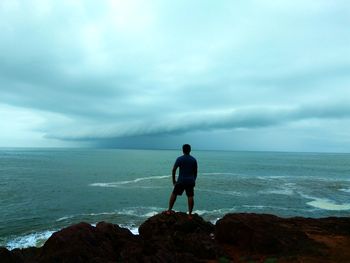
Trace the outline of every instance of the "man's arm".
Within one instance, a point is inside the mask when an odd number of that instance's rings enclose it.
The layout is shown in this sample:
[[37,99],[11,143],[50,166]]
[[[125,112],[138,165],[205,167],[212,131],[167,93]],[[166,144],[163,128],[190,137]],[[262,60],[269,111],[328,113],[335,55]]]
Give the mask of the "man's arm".
[[175,177],[177,168],[175,165],[172,170],[172,177],[173,185],[177,184],[176,183],[176,178]]
[[195,164],[194,174],[194,178],[196,181],[198,169],[197,160]]

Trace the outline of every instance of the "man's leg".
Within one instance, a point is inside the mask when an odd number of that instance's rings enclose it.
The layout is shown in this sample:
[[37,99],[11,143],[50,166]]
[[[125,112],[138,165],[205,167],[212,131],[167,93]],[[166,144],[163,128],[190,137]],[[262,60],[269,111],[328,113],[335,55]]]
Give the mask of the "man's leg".
[[169,207],[168,211],[171,211],[173,207],[177,197],[173,192],[170,197],[169,203]]
[[186,190],[186,194],[188,198],[188,209],[190,218],[192,218],[192,212],[194,205],[194,185],[190,185],[188,186],[187,186]]
[[194,206],[194,197],[192,196],[188,196],[188,208],[190,217],[192,215],[192,211]]

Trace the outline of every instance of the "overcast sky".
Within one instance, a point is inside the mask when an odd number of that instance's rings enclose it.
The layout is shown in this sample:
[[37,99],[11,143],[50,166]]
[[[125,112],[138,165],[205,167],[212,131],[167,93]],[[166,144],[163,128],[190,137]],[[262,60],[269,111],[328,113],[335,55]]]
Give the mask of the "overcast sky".
[[0,0],[0,147],[77,147],[178,148],[184,143],[191,143],[195,149],[308,151],[350,152],[350,0],[259,0],[224,1],[184,0],[170,1],[130,0],[110,1]]

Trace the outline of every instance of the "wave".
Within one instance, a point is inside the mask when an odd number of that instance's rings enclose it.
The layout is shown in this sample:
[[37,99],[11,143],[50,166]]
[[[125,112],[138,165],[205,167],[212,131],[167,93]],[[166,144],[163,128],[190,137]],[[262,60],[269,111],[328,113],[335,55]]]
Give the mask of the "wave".
[[350,188],[347,189],[343,188],[341,189],[338,190],[340,191],[344,191],[342,192],[350,193]]
[[166,175],[162,176],[157,176],[145,177],[137,178],[133,180],[129,180],[121,181],[106,183],[95,183],[89,184],[89,186],[106,187],[119,187],[124,185],[137,183],[141,181],[150,180],[157,180],[161,179],[170,178],[170,176],[169,175]]
[[132,234],[137,235],[139,235],[138,227],[133,225],[132,226],[130,225],[121,224],[120,227],[126,228],[130,230],[132,233]]
[[[107,212],[95,213],[88,213],[73,215],[65,216],[58,219],[55,221],[61,221],[85,216],[94,217],[106,215],[119,215],[133,217],[144,218],[148,218],[160,213],[165,210],[166,210],[166,208],[156,207],[130,207],[132,208],[128,208],[122,209],[118,211]],[[216,215],[220,216],[224,214],[236,211],[236,210],[235,206],[231,208],[225,208],[210,210],[194,210],[193,213],[197,213],[197,214],[202,216],[205,215]],[[135,226],[125,225],[128,229],[132,230],[133,229],[131,228]],[[91,220],[94,221],[94,219]],[[120,225],[123,226],[123,224]]]
[[64,216],[62,217],[57,219],[56,222],[64,221],[70,219],[74,218],[74,216]]
[[[127,180],[112,182],[107,183],[103,182],[98,182],[89,184],[89,186],[102,187],[120,187],[124,185],[133,184],[143,181],[150,180],[159,180],[169,178],[171,178],[171,175],[164,175],[160,176],[156,176],[144,177],[137,178],[133,180]],[[240,174],[233,173],[217,172],[214,172],[210,173],[200,173],[200,175],[235,175],[240,176]],[[146,188],[150,188],[150,187],[145,187]],[[151,187],[152,188],[154,188],[155,187]]]
[[327,199],[317,198],[312,198],[315,200],[308,202],[307,203],[307,204],[313,207],[325,210],[338,211],[350,210],[350,203],[348,203],[338,204],[331,200]]
[[306,204],[315,208],[325,210],[335,211],[339,211],[350,210],[350,203],[347,203],[339,204],[332,200],[325,198],[320,198],[311,196],[301,193],[299,193],[299,195],[307,199],[311,199],[312,201],[307,202]]
[[243,208],[251,209],[256,210],[254,209],[261,210],[270,209],[277,210],[281,210],[288,211],[291,209],[287,207],[274,206],[262,205],[242,205]]
[[192,212],[201,216],[206,215],[220,215],[236,211],[236,209],[234,208],[220,208],[222,209],[206,210],[195,210]]
[[199,173],[199,175],[229,175],[242,176],[242,174],[233,173],[229,172],[211,172],[207,173]]
[[232,175],[241,177],[248,179],[253,179],[251,178],[262,180],[279,180],[292,179],[297,181],[304,180],[309,181],[309,180],[330,181],[350,181],[349,179],[339,178],[332,178],[316,176],[309,177],[300,175],[299,176],[289,175],[253,175],[236,173],[228,172],[212,172],[208,173],[201,173],[198,175]]
[[269,180],[282,179],[291,178],[291,176],[278,175],[272,176],[273,175],[269,176],[256,176],[257,179],[262,180]]
[[196,191],[205,192],[215,193],[217,194],[226,195],[240,196],[244,195],[240,192],[234,191],[218,190],[206,189],[202,189],[198,188],[200,189],[196,189]]
[[[5,246],[7,249],[11,250],[19,248],[20,249],[31,247],[39,247],[43,245],[51,236],[53,233],[57,231],[49,230],[45,230],[47,231],[38,232],[25,235],[16,237],[7,242]],[[122,224],[119,226],[130,230],[134,235],[138,235],[139,234],[138,229],[138,227],[134,225]],[[96,227],[96,224],[90,224],[95,227]]]
[[38,232],[16,237],[6,243],[6,248],[10,250],[17,248],[38,247],[43,245],[44,243],[55,231],[51,230],[45,230],[47,231]]
[[[133,207],[131,208],[123,209],[119,211],[106,212],[94,213],[88,213],[72,215],[69,215],[61,217],[56,220],[58,222],[86,216],[93,217],[107,215],[122,215],[139,217],[143,218],[147,218],[157,214],[165,208],[153,207]],[[47,230],[23,235],[12,238],[5,243],[5,247],[10,250],[18,248],[37,247],[41,246],[50,238],[52,234],[59,230]],[[122,227],[129,229],[134,235],[138,235],[138,226],[131,224],[127,224],[118,224]],[[66,222],[67,226],[72,224],[74,222]],[[97,223],[90,223],[95,228]],[[90,220],[93,222],[96,220]]]
[[108,215],[113,215],[117,213],[113,212],[101,212],[99,213],[94,213],[80,214],[83,216],[93,216]]
[[131,208],[123,209],[122,210],[115,212],[119,215],[123,215],[139,217],[146,218],[153,216],[164,210],[164,208],[154,207],[133,207],[135,208]]
[[295,192],[291,189],[275,189],[273,190],[259,191],[259,194],[265,194],[269,195],[270,194],[285,195],[292,196],[294,193]]
[[270,189],[259,191],[259,194],[271,194],[286,195],[291,196],[295,194],[296,183],[285,183],[282,187],[274,189]]
[[124,208],[124,209],[107,212],[90,213],[86,213],[71,215],[64,216],[57,219],[56,220],[57,222],[61,221],[65,221],[70,219],[82,217],[96,217],[106,215],[114,215],[131,216],[143,218],[147,218],[155,215],[164,210],[165,210],[165,208],[155,207],[131,207],[127,208]]
[[266,176],[262,176],[258,175],[260,176],[250,176],[252,177],[256,177],[257,179],[264,180],[280,180],[287,181],[292,180],[298,182],[303,181],[307,181],[307,182],[311,181],[330,182],[349,182],[350,180],[350,179],[340,178],[336,177],[336,178],[331,177],[313,176],[299,175],[295,176],[289,175],[276,175]]

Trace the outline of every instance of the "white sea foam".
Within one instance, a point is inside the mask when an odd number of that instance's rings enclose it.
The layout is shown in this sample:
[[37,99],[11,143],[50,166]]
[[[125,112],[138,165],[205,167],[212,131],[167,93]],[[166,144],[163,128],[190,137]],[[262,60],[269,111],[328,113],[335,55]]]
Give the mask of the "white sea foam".
[[105,187],[119,187],[124,185],[137,183],[141,181],[150,180],[158,180],[167,178],[171,178],[170,177],[169,175],[166,175],[162,176],[157,176],[145,177],[137,178],[133,180],[129,180],[121,181],[106,183],[95,183],[89,184],[90,186]]
[[74,215],[70,215],[72,216],[64,216],[60,218],[59,218],[56,220],[57,222],[64,221],[68,219],[70,219],[74,218]]
[[345,192],[350,193],[350,188],[346,189],[344,188],[338,190],[341,191]]
[[226,195],[241,196],[244,195],[240,192],[234,191],[220,190],[204,189],[198,189],[195,191],[209,192],[217,194]]
[[273,194],[284,195],[288,195],[290,196],[294,194],[294,191],[290,189],[274,189],[276,190],[265,191],[260,193],[269,194]]
[[164,210],[164,208],[154,207],[130,207],[132,208],[123,209],[119,211],[117,211],[117,214],[122,215],[134,216],[139,217],[150,217],[155,215]]
[[350,203],[336,204],[335,202],[328,199],[316,198],[312,198],[315,200],[308,202],[307,203],[307,204],[316,208],[322,209],[325,210],[337,211],[346,210],[350,210]]
[[159,213],[155,211],[153,211],[148,213],[147,213],[142,216],[147,217],[151,217]]
[[33,233],[22,236],[16,237],[13,239],[7,242],[6,247],[10,250],[17,248],[35,247],[43,245],[43,244],[55,231],[48,230],[46,231]]
[[242,207],[250,209],[256,209],[263,210],[267,209],[282,210],[290,210],[290,208],[285,207],[273,206],[257,205],[243,205]]
[[222,172],[213,172],[209,173],[200,173],[200,175],[230,175],[241,176],[241,175],[236,173]]
[[122,215],[140,217],[150,217],[155,215],[161,211],[165,209],[164,208],[154,207],[129,207],[131,208],[127,208],[112,212],[92,213],[86,215],[88,215],[92,216],[107,215]]
[[[6,248],[10,250],[12,250],[18,248],[39,247],[43,245],[51,236],[55,231],[51,230],[47,230],[47,231],[38,232],[24,235],[22,236],[18,236],[10,240],[6,243]],[[138,227],[134,225],[119,225],[122,227],[129,229],[134,235],[138,235]],[[96,227],[96,223],[92,223],[91,226]]]
[[56,219],[57,222],[62,221],[63,221],[74,218],[85,217],[97,217],[106,215],[109,216],[117,215],[126,216],[131,216],[145,218],[153,216],[164,210],[166,208],[154,207],[128,207],[130,208],[126,208],[119,210],[107,212],[85,213],[73,215],[66,216]]
[[[125,228],[126,228],[131,231],[134,235],[138,235],[139,234],[138,230],[138,226],[125,224],[118,224],[120,227]],[[91,226],[96,227],[97,225],[97,223],[94,223],[90,224]]]
[[125,228],[126,228],[130,230],[132,233],[132,234],[137,235],[139,234],[138,228],[137,226],[123,225],[123,224],[119,226]]
[[294,195],[294,183],[287,183],[282,187],[274,189],[271,189],[259,191],[260,194],[271,194],[286,195],[290,196]]
[[267,208],[267,206],[261,205],[242,205],[242,207],[249,208],[259,209],[263,209]]
[[307,199],[311,199],[312,201],[307,202],[306,204],[315,208],[326,210],[335,211],[350,210],[350,203],[337,204],[335,201],[330,200],[326,198],[320,198],[307,195],[300,192],[299,191],[299,195]]
[[207,210],[196,210],[192,212],[202,216],[203,215],[220,215],[232,212],[236,211],[235,210],[235,208],[221,208],[223,209]]
[[258,176],[255,178],[262,180],[273,180],[286,179],[290,177],[290,176],[277,175],[275,176]]
[[222,218],[216,218],[212,220],[210,220],[211,223],[215,225],[217,221],[221,219]]
[[119,211],[109,212],[94,213],[84,214],[81,215],[85,216],[94,216],[111,215],[122,215],[140,217],[148,217],[157,214],[157,212],[156,211],[152,211],[144,213],[140,213],[137,209],[123,209]]
[[139,234],[138,227],[131,227],[133,228],[129,228],[129,229],[134,235],[138,235]]
[[93,216],[108,215],[113,215],[117,213],[115,212],[101,212],[99,213],[95,213],[81,214],[84,216]]

